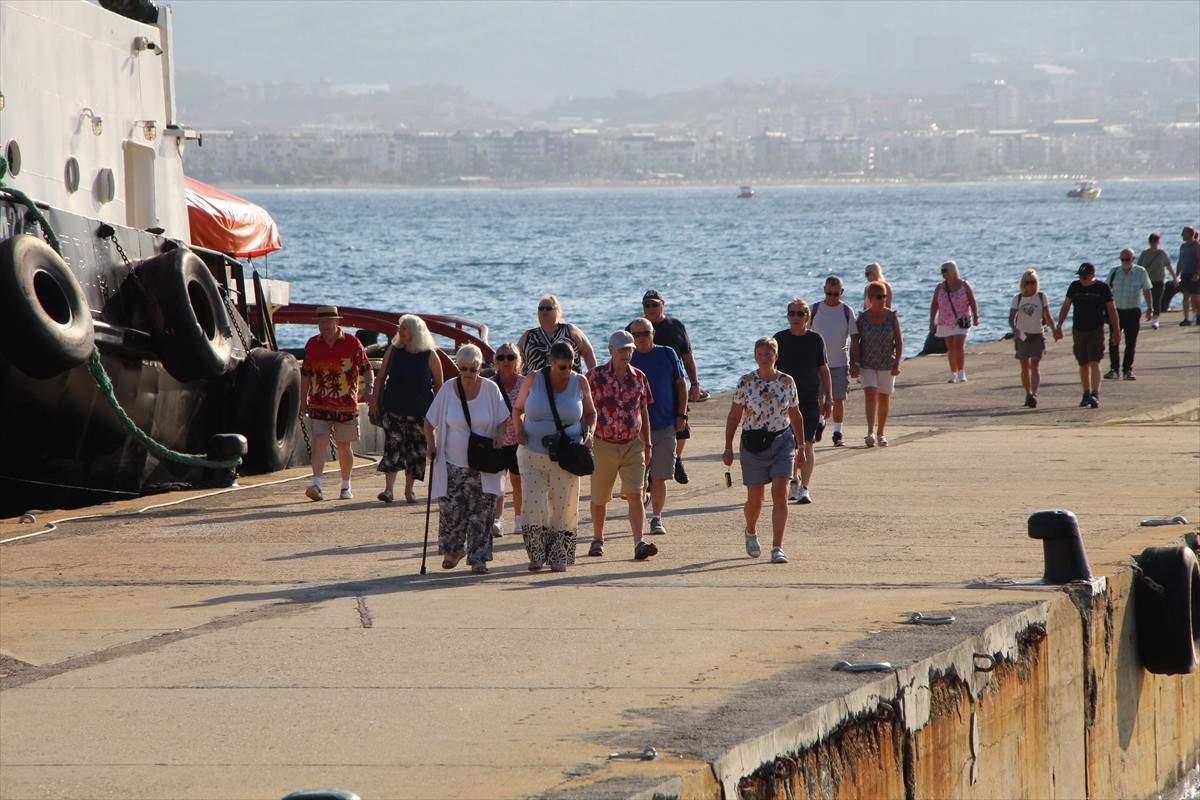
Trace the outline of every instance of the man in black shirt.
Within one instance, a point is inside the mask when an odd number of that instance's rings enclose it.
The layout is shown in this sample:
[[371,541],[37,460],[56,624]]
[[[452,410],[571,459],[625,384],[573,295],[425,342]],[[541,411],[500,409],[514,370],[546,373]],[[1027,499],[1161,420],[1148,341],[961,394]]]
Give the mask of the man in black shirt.
[[774,334],[779,350],[776,368],[794,378],[797,389],[799,409],[804,420],[804,445],[806,458],[802,464],[795,465],[787,499],[803,504],[812,503],[809,487],[815,460],[814,443],[826,416],[832,412],[832,385],[825,345],[821,336],[808,328],[811,307],[804,300],[794,299],[789,302],[787,309],[789,328]]
[[1094,265],[1085,261],[1077,271],[1079,279],[1070,284],[1055,327],[1055,339],[1062,339],[1062,326],[1069,311],[1074,307],[1072,335],[1073,341],[1073,352],[1077,360],[1083,392],[1080,407],[1099,408],[1098,393],[1101,380],[1101,363],[1104,353],[1104,324],[1107,318],[1112,328],[1111,344],[1118,347],[1120,343],[1120,327],[1111,289],[1106,283],[1096,280]]

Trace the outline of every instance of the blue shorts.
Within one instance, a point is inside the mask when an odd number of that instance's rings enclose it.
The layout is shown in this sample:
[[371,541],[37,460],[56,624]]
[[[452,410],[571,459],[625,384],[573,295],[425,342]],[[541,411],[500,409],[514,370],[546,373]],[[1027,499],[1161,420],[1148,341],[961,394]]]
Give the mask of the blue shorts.
[[741,447],[739,458],[741,463],[742,483],[746,486],[759,486],[771,484],[774,478],[781,477],[790,480],[792,476],[796,449],[796,440],[790,425],[787,430],[775,438],[764,452],[755,454]]

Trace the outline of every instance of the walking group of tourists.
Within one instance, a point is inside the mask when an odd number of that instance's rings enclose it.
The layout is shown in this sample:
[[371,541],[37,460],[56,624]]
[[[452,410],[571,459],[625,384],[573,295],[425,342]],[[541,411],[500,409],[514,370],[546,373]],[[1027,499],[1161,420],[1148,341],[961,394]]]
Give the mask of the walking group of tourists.
[[[649,535],[663,535],[668,482],[689,483],[682,456],[689,436],[689,404],[706,401],[685,324],[665,314],[665,296],[653,288],[642,297],[642,315],[607,337],[608,360],[601,364],[585,332],[562,318],[562,305],[553,294],[539,298],[536,326],[495,349],[493,377],[483,377],[483,352],[467,344],[454,355],[457,376],[447,381],[430,333],[419,316],[404,315],[382,359],[378,381],[360,342],[340,329],[337,307],[317,308],[319,333],[306,344],[302,376],[302,411],[313,421],[313,479],[305,494],[314,501],[324,499],[321,480],[329,438],[336,442],[342,481],[339,497],[350,499],[359,384],[363,386],[371,418],[385,431],[381,502],[392,504],[397,473],[405,471],[404,499],[415,504],[414,481],[424,480],[427,460],[432,464],[429,500],[439,499],[438,553],[446,570],[465,560],[475,574],[487,574],[493,539],[502,536],[505,484],[511,489],[514,533],[523,536],[530,571],[563,571],[576,560],[580,476],[590,476],[592,535],[587,556],[605,556],[607,508],[616,487],[627,504],[635,560],[646,560],[659,552]],[[845,403],[851,378],[863,386],[867,448],[889,446],[886,428],[904,351],[894,292],[878,262],[866,265],[862,310],[843,301],[845,285],[837,274],[826,277],[820,302],[791,299],[786,307],[787,327],[754,343],[754,369],[739,378],[726,419],[723,464],[732,467],[736,445],[745,490],[743,545],[750,558],[762,556],[757,527],[769,486],[772,503],[770,561],[788,563],[783,547],[789,503],[812,503],[815,447],[831,422],[830,446],[843,448]],[[1079,406],[1098,408],[1101,378],[1135,380],[1133,366],[1142,314],[1155,330],[1175,288],[1183,292],[1185,326],[1200,309],[1197,231],[1188,226],[1174,267],[1154,232],[1139,257],[1127,248],[1103,282],[1089,261],[1079,267],[1055,321],[1035,269],[1023,272],[1008,315],[1027,408],[1036,408],[1046,331],[1059,340],[1068,314],[1073,311],[1072,343],[1084,393]],[[965,341],[980,319],[975,293],[952,259],[944,262],[929,308],[929,333],[945,343],[951,383],[967,382]],[[1108,323],[1110,371],[1100,375]]]

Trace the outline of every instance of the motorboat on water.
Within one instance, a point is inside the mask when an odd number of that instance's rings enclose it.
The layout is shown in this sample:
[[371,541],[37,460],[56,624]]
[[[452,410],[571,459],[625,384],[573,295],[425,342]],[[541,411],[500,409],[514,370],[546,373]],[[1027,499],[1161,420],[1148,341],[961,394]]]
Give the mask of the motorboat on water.
[[1100,197],[1102,189],[1097,185],[1095,181],[1085,180],[1077,183],[1077,187],[1067,192],[1068,198],[1087,199],[1096,199]]
[[755,191],[751,186],[747,185],[740,186],[739,194],[737,195],[738,199],[750,199],[755,197]]
[[[315,324],[315,308],[289,305],[289,285],[261,277],[251,261],[281,247],[279,233],[267,212],[251,203],[184,177],[184,153],[200,136],[177,117],[171,9],[141,0],[0,0],[0,318],[7,329],[0,339],[0,418],[7,420],[7,456],[0,461],[0,519],[44,508],[72,508],[178,486],[229,485],[239,473],[274,471],[308,459],[301,445],[299,361],[277,347],[273,311],[285,322]],[[436,331],[455,340],[486,344],[486,326],[440,317]],[[397,315],[369,312],[376,330],[392,334]]]

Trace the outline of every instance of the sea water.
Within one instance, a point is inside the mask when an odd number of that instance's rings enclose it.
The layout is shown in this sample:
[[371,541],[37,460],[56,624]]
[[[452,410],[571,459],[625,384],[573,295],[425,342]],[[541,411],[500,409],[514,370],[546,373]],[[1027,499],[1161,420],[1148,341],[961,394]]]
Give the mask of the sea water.
[[[1066,182],[760,187],[754,199],[737,199],[737,188],[338,190],[246,191],[243,195],[266,208],[280,226],[284,249],[255,264],[270,277],[289,281],[292,301],[460,316],[486,323],[491,345],[513,340],[534,324],[539,296],[557,294],[567,320],[581,327],[604,362],[608,335],[640,315],[642,293],[656,287],[666,297],[666,312],[688,324],[702,385],[711,390],[731,389],[740,374],[753,369],[753,341],[787,327],[786,306],[791,297],[820,302],[826,276],[838,273],[846,283],[845,301],[862,309],[865,264],[877,260],[894,289],[907,357],[919,353],[928,331],[929,309],[943,260],[954,259],[977,297],[981,320],[968,342],[998,339],[1007,332],[1008,309],[1023,270],[1037,268],[1055,317],[1080,262],[1093,261],[1102,279],[1117,264],[1121,248],[1145,249],[1149,232],[1160,231],[1164,248],[1176,260],[1182,226],[1200,222],[1200,180],[1106,182],[1099,200],[1068,199]],[[316,330],[287,325],[279,331],[282,346],[298,347]]]

